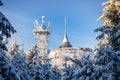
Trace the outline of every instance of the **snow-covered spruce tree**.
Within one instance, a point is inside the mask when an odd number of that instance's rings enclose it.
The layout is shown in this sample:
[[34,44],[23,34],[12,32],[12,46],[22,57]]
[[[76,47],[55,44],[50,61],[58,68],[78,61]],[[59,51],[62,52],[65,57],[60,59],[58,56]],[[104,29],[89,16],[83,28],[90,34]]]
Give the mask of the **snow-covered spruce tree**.
[[19,75],[16,73],[18,72],[16,68],[11,64],[5,54],[5,52],[1,51],[0,52],[0,80],[20,80]]
[[52,67],[52,72],[54,76],[55,80],[61,80],[62,74],[61,76],[61,71],[62,70],[58,69],[58,67],[54,67],[53,69]]
[[101,15],[100,18],[97,20],[104,20],[103,26],[99,28],[98,28],[94,31],[99,31],[102,33],[96,38],[99,40],[104,38],[106,34],[108,36],[109,40],[109,44],[113,50],[114,48],[115,51],[119,51],[120,49],[120,45],[119,47],[120,43],[120,36],[119,38],[120,34],[120,0],[109,0],[109,1],[104,3],[105,8],[104,6],[102,17]]
[[14,56],[16,53],[17,52],[18,54],[17,50],[18,52],[17,48],[18,50],[18,46],[16,42],[17,41],[12,41],[12,43],[11,43],[7,53],[9,54],[7,54],[9,59],[12,60]]
[[[92,76],[93,70],[94,69],[93,64],[93,60],[90,59],[89,55],[85,56],[83,56],[81,60],[69,58],[67,58],[67,60],[71,60],[75,65],[73,69],[73,67],[71,67],[72,70],[71,75],[68,75],[70,78],[70,80],[93,80],[91,76]],[[67,70],[69,71],[71,70]],[[69,72],[69,73],[70,73],[71,72]],[[70,76],[71,76],[72,77],[70,77]],[[68,78],[68,80],[69,80],[69,79]]]
[[96,29],[95,31],[98,32],[98,31],[101,32],[100,36],[99,34],[97,38],[99,42],[99,43],[96,48],[96,52],[95,61],[96,62],[94,72],[92,76],[92,78],[96,80],[96,79],[101,80],[120,80],[120,0],[110,0],[104,3],[104,7],[102,16],[98,19],[100,20],[104,20],[103,26]]
[[29,65],[29,68],[30,74],[33,78],[35,80],[45,80],[46,79],[43,71],[43,66],[42,66],[40,57],[37,55],[37,50],[35,45],[32,45],[31,48],[27,54],[27,61]]
[[36,60],[34,60],[35,58],[36,53],[37,55],[37,50],[35,45],[32,45],[29,51],[28,52],[26,58],[27,56],[27,61],[30,66],[32,66],[33,63],[36,64],[38,63],[34,61]]
[[56,80],[55,76],[51,69],[51,64],[49,63],[50,59],[46,58],[45,62],[46,61],[45,65],[44,63],[43,66],[43,71],[46,78],[46,80]]
[[45,62],[46,63],[42,64],[42,59],[38,54],[37,47],[34,45],[32,45],[31,50],[30,48],[29,52],[27,56],[28,60],[27,62],[29,63],[29,69],[31,73],[31,75],[34,79],[35,80],[55,80],[54,75],[51,70],[51,66],[49,62],[49,59],[46,58],[46,61],[44,58]]
[[0,6],[3,6],[3,4],[1,0],[0,1]]
[[[77,62],[76,64],[76,68],[75,68],[73,72],[74,72],[73,77],[73,79],[71,80],[92,80],[91,76],[93,72],[93,67],[94,69],[93,64],[93,60],[90,59],[89,55],[87,56],[83,56],[81,60],[77,60],[74,62]],[[79,63],[78,65],[77,63],[78,63]]]
[[[11,37],[11,33],[15,33],[16,31],[9,21],[2,13],[1,11],[0,14],[0,48],[4,50],[8,50],[7,49],[4,43],[3,42],[3,38],[5,37],[10,38]],[[0,1],[0,6],[4,5],[3,4],[1,0]]]
[[11,45],[10,46],[9,51],[8,49],[9,58],[11,61],[11,62],[15,67],[18,71],[18,74],[21,80],[27,80],[31,79],[32,80],[32,77],[30,76],[29,67],[28,69],[28,64],[26,63],[26,59],[24,53],[25,55],[24,50],[22,45],[17,45],[16,41],[13,41]]
[[61,76],[62,74],[61,80],[72,80],[73,76],[73,69],[70,65],[69,67],[66,62],[63,64],[64,68],[62,69]]
[[[18,76],[16,68],[12,65],[8,59],[4,50],[8,50],[7,49],[5,45],[5,41],[6,42],[4,39],[5,36],[6,38],[6,39],[10,37],[11,37],[11,33],[17,32],[15,30],[8,20],[2,13],[1,11],[0,13],[0,80],[20,80],[19,76]],[[1,0],[0,1],[0,6],[4,5],[3,4]]]

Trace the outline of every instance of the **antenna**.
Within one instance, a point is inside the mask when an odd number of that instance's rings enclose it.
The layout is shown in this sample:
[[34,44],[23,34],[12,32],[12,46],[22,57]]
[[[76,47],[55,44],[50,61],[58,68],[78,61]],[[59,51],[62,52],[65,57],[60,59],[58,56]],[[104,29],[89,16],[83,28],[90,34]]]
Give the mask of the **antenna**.
[[67,33],[66,30],[66,16],[65,19],[65,35]]
[[63,43],[66,42],[68,42],[66,29],[66,16],[65,18],[65,24],[64,28],[65,26],[64,36]]

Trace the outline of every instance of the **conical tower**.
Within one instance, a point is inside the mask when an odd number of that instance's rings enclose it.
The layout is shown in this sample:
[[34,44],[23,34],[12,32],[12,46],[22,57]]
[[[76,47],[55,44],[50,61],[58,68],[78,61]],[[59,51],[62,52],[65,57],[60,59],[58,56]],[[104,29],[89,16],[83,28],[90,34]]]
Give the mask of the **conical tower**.
[[66,25],[66,17],[65,19],[65,24],[64,28],[65,26],[64,33],[64,37],[62,43],[59,47],[60,48],[68,47],[72,47],[72,46],[69,41],[67,36]]

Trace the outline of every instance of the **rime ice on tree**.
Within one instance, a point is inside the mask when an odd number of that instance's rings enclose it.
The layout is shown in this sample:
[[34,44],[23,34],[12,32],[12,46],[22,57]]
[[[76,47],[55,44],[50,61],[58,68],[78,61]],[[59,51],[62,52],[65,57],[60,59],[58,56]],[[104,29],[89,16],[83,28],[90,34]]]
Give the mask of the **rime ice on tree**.
[[34,30],[36,42],[36,45],[38,50],[39,56],[46,56],[48,44],[50,33],[50,22],[49,22],[47,27],[44,20],[45,16],[42,16],[42,23],[40,26],[37,20],[35,20],[35,25],[36,29]]

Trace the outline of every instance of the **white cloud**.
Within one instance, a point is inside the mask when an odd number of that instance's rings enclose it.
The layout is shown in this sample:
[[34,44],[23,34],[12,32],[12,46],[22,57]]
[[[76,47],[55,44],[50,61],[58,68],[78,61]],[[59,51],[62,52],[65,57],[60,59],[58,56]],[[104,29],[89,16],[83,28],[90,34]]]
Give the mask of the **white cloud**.
[[5,16],[16,19],[16,20],[20,20],[26,22],[34,22],[32,20],[24,16],[19,14],[5,9],[1,9],[1,10],[3,13],[4,15],[5,13]]

